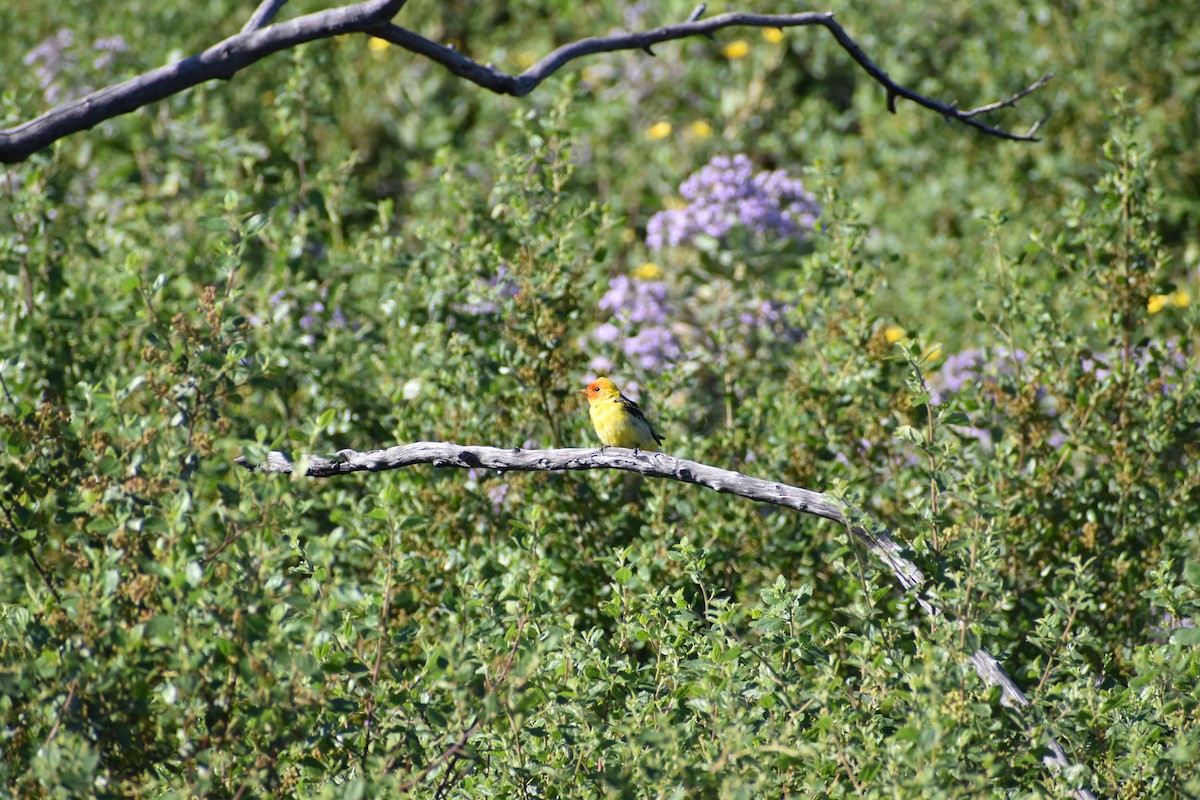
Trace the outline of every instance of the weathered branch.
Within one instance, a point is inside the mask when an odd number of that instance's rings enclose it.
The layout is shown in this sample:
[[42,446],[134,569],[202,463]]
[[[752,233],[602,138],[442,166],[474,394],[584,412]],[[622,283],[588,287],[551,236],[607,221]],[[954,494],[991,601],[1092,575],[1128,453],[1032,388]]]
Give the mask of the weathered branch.
[[[704,486],[714,490],[789,508],[846,525],[863,544],[885,562],[906,590],[920,587],[925,577],[913,564],[902,556],[902,548],[885,532],[876,534],[851,523],[844,512],[844,505],[828,495],[761,479],[656,452],[632,451],[623,448],[528,450],[422,442],[363,452],[342,449],[331,459],[315,456],[306,456],[308,477],[327,477],[359,471],[378,471],[396,469],[418,464],[431,464],[436,467],[451,467],[521,471],[617,469]],[[281,453],[272,450],[265,465],[253,466],[240,457],[236,462],[249,469],[267,472],[292,473],[296,467]]]
[[241,31],[197,55],[151,71],[61,105],[32,120],[0,132],[0,162],[17,163],[58,140],[210,80],[229,79],[239,71],[273,53],[312,41],[349,33],[363,33],[377,36],[445,66],[454,74],[491,91],[523,97],[566,64],[582,56],[624,50],[643,50],[650,53],[653,44],[696,36],[712,37],[718,29],[735,26],[779,28],[817,26],[827,28],[841,47],[887,92],[888,109],[894,113],[897,96],[995,137],[1018,141],[1035,141],[1036,123],[1026,134],[1015,133],[986,124],[977,119],[981,114],[1012,106],[1051,79],[1049,74],[1005,100],[966,110],[921,95],[894,82],[863,51],[828,11],[779,15],[728,12],[702,21],[703,6],[698,7],[685,22],[644,32],[587,38],[559,47],[518,76],[509,75],[490,65],[479,64],[451,47],[435,42],[390,22],[407,0],[371,0],[268,25],[287,0],[263,0]]
[[[615,469],[704,486],[713,490],[795,510],[834,521],[843,526],[883,562],[906,591],[911,592],[928,614],[941,617],[941,611],[919,594],[925,575],[903,555],[903,549],[886,530],[871,531],[859,524],[844,503],[826,494],[762,479],[657,452],[636,451],[613,447],[601,449],[573,448],[530,450],[424,442],[368,451],[340,450],[333,457],[303,456],[306,477],[322,478],[362,471],[382,471],[422,464],[444,467],[525,471]],[[1017,709],[1029,706],[1029,700],[988,651],[981,647],[969,657],[977,673],[988,686],[1000,686],[1004,705]],[[252,471],[291,474],[297,465],[280,451],[270,451],[264,464],[254,465],[241,456],[235,462]],[[1048,753],[1042,761],[1054,773],[1066,772],[1072,765],[1064,750],[1052,736],[1046,735]],[[1096,800],[1087,788],[1075,788],[1072,793],[1080,800]]]

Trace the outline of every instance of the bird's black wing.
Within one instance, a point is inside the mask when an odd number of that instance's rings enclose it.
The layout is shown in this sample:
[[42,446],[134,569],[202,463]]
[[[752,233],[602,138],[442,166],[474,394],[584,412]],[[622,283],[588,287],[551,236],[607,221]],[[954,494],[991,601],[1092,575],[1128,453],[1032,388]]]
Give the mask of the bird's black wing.
[[653,438],[661,445],[665,438],[659,433],[646,417],[644,413],[640,408],[637,403],[621,393],[618,399],[622,404],[632,415],[646,423]]

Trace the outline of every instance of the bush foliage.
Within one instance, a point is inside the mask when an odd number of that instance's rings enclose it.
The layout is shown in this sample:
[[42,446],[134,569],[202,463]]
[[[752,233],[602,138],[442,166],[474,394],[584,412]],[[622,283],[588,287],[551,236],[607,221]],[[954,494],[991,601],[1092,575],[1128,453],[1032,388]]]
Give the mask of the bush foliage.
[[[1048,114],[1037,145],[991,140],[904,104],[888,115],[881,92],[821,30],[726,30],[719,37],[585,59],[522,100],[493,97],[419,58],[358,36],[312,43],[62,142],[4,173],[0,244],[0,775],[14,796],[1065,797],[1083,786],[1110,797],[1200,796],[1200,395],[1196,367],[1198,25],[1178,4],[948,3],[932,14],[887,0],[832,11],[893,78],[931,96],[997,100],[1049,70],[1062,77],[996,120],[1014,128]],[[576,388],[609,371],[651,411],[671,454],[835,494],[903,541],[943,615],[931,619],[842,528],[701,489],[601,472],[507,474],[422,468],[317,481],[248,474],[232,461],[276,448],[307,454],[431,439],[522,448],[593,444]],[[23,1],[5,11],[5,128],[79,93],[201,49],[240,27],[250,6],[119,8],[99,17],[81,2],[34,14]],[[445,4],[407,6],[398,22],[512,72],[569,39],[684,20],[688,5]],[[1033,703],[1022,713],[1004,707],[965,659],[979,645],[994,652]],[[1047,735],[1061,742],[1075,767],[1057,775],[1042,764]]]

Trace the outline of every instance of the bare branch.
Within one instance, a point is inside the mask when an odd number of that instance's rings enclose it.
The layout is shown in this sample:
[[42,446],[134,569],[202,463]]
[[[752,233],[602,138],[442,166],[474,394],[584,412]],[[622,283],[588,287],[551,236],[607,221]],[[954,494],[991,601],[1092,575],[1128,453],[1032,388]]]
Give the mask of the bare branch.
[[717,30],[733,26],[781,28],[823,26],[863,69],[887,90],[887,108],[894,113],[897,96],[995,137],[1018,141],[1035,141],[1036,126],[1024,135],[985,124],[975,118],[983,113],[1014,105],[1016,101],[1043,86],[1052,76],[1047,75],[1007,100],[965,111],[921,95],[896,83],[870,59],[828,11],[779,15],[729,13],[702,20],[703,6],[697,8],[686,22],[645,32],[586,38],[557,48],[517,77],[466,57],[450,46],[440,44],[391,23],[406,0],[373,0],[315,13],[265,27],[287,0],[263,0],[241,32],[195,55],[61,105],[32,120],[0,132],[0,163],[17,163],[58,140],[210,80],[229,79],[239,71],[273,53],[312,41],[348,33],[364,33],[377,36],[445,66],[454,74],[493,92],[523,97],[567,63],[582,56],[624,50],[642,50],[653,55],[653,44],[695,36],[712,37]]
[[61,105],[33,120],[0,132],[0,162],[13,163],[25,160],[33,153],[70,134],[89,129],[106,120],[137,109],[202,83],[216,79],[228,79],[242,69],[273,53],[311,41],[345,33],[366,32],[391,19],[407,0],[368,0],[358,4],[329,10],[278,23],[264,29],[239,33],[192,57],[167,65]]
[[[301,460],[307,477],[322,478],[362,471],[382,471],[422,464],[444,467],[514,471],[540,471],[614,469],[704,486],[713,490],[818,516],[841,524],[885,564],[904,590],[910,592],[929,615],[940,618],[944,613],[918,593],[925,580],[922,572],[903,555],[903,549],[886,530],[871,531],[856,522],[857,517],[843,502],[827,494],[762,479],[657,452],[638,451],[613,447],[600,449],[570,448],[527,450],[427,442],[421,442],[362,452],[346,449],[337,452],[334,457],[304,456]],[[1001,686],[1003,704],[1018,710],[1029,705],[1029,701],[987,649],[979,648],[969,658],[984,684]],[[282,452],[270,451],[264,464],[254,465],[241,456],[234,461],[250,471],[291,474],[297,465]],[[1072,765],[1061,746],[1047,733],[1046,740],[1051,753],[1042,760],[1053,773],[1065,772]],[[1075,788],[1072,793],[1079,800],[1096,800],[1087,788]],[[473,725],[461,740],[463,744],[474,730]]]
[[[1014,107],[1019,100],[1039,89],[1045,85],[1054,77],[1054,73],[1048,73],[1029,86],[1019,91],[1006,100],[996,102],[961,112],[962,116],[968,118],[1000,109],[1006,107]],[[1040,127],[1040,120],[1033,129]]]
[[442,64],[454,74],[495,92],[523,97],[571,60],[598,53],[638,49],[647,50],[655,44],[695,36],[712,37],[715,31],[732,26],[780,28],[818,26],[828,29],[842,48],[876,81],[886,89],[888,109],[895,114],[895,98],[900,97],[993,136],[1014,141],[1037,141],[1032,134],[1013,133],[983,123],[973,118],[986,111],[1009,106],[1046,83],[1053,76],[1047,75],[1008,100],[964,112],[954,106],[925,97],[896,83],[870,59],[829,12],[808,12],[786,15],[773,15],[733,12],[702,20],[697,19],[640,33],[626,33],[587,38],[559,47],[517,77],[511,76],[489,65],[481,65],[449,47],[439,44],[389,22],[373,32],[377,36]]
[[243,28],[241,33],[246,33],[258,30],[266,27],[288,0],[263,0],[252,16]]
[[[873,533],[853,523],[846,514],[844,504],[828,495],[757,478],[656,452],[635,451],[612,447],[602,450],[579,448],[528,450],[422,442],[366,452],[342,450],[332,459],[315,456],[305,457],[307,477],[327,477],[359,471],[377,471],[401,468],[417,464],[431,464],[436,467],[451,467],[527,471],[618,469],[654,477],[701,485],[719,492],[728,493],[818,516],[847,526],[862,543],[884,561],[906,590],[920,587],[925,578],[917,567],[902,556],[902,548],[885,532]],[[267,472],[292,473],[296,467],[281,453],[272,450],[265,465],[253,466],[240,457],[236,462],[249,469]]]

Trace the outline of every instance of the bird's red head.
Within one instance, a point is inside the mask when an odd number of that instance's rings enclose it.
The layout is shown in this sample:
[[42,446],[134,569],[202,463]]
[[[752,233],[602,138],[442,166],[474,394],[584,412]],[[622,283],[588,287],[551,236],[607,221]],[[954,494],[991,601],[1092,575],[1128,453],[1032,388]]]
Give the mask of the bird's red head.
[[614,383],[609,379],[605,377],[601,377],[590,383],[586,389],[581,390],[587,397],[589,401],[607,399],[619,395],[619,391]]

